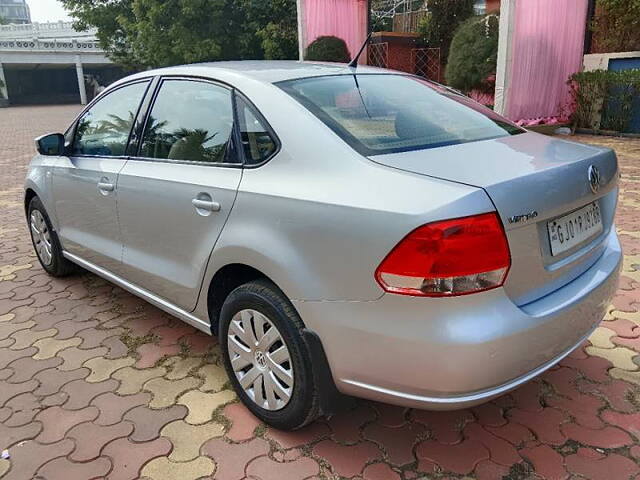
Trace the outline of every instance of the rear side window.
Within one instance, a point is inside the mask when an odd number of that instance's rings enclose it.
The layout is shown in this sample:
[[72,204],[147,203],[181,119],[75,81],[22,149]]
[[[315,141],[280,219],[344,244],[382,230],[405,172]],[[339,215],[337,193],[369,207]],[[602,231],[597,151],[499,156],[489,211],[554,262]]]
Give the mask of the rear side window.
[[140,153],[142,157],[209,163],[224,163],[233,126],[233,115],[231,93],[228,89],[211,83],[183,80],[164,80],[146,122]]
[[71,150],[73,155],[120,156],[124,155],[131,129],[140,103],[148,86],[149,82],[142,82],[125,86],[113,91],[100,99],[80,117],[76,127]]
[[280,82],[279,86],[301,103],[355,149],[365,156],[437,147],[502,137],[523,132],[520,128],[490,110],[470,101],[465,97],[411,76],[387,74],[363,74],[309,78]]
[[254,165],[259,164],[265,161],[274,154],[277,149],[277,143],[259,114],[241,97],[237,97],[236,103],[238,112],[238,123],[242,144],[247,165]]

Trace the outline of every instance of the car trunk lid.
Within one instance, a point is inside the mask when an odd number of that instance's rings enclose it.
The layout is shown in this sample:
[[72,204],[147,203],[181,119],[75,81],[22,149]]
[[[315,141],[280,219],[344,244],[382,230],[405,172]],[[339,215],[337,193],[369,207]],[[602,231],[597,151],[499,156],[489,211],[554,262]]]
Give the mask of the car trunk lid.
[[[438,148],[372,156],[370,160],[390,167],[482,188],[487,192],[493,202],[506,230],[512,258],[512,265],[504,287],[514,303],[524,305],[553,291],[577,277],[592,265],[602,252],[604,239],[611,229],[617,198],[618,165],[615,153],[610,149],[580,144],[528,132],[511,136]],[[603,230],[562,253],[552,256],[547,223],[588,205],[595,201],[601,213]],[[596,193],[590,186],[589,169],[592,165],[599,171],[600,181]]]

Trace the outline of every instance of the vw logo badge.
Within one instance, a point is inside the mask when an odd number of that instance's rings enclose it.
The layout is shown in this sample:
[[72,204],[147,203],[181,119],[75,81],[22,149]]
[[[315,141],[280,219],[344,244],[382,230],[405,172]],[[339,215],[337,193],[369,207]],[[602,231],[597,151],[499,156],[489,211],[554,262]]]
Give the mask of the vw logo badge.
[[599,190],[601,182],[601,176],[598,168],[593,165],[591,165],[588,170],[588,180],[592,191],[595,195]]

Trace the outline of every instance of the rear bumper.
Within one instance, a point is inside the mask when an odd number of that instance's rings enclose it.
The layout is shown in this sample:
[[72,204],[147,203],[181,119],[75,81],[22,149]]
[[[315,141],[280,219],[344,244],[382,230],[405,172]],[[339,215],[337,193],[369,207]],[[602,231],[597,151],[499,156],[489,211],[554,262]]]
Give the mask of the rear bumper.
[[316,332],[322,341],[336,386],[342,393],[409,407],[433,409],[456,409],[484,402],[517,387],[554,365],[582,343],[602,319],[617,287],[623,253],[613,228],[602,256],[590,269],[568,284],[536,301],[518,308],[501,288],[478,294],[445,299],[419,298],[388,294],[373,302],[294,302],[307,327]]

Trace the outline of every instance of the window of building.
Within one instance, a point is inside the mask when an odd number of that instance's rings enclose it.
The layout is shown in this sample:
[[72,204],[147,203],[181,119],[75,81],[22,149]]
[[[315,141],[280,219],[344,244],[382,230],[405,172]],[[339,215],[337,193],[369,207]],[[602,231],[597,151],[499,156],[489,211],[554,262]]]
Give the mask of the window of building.
[[474,6],[475,14],[478,15],[483,15],[488,12],[487,11],[487,1],[485,0],[476,0]]

